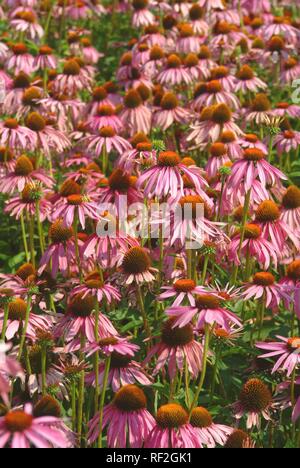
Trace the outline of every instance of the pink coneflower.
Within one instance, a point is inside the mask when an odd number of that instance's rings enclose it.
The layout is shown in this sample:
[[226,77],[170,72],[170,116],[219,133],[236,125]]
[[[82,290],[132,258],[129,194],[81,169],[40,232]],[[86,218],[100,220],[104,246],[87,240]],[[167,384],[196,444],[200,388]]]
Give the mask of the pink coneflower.
[[[25,321],[26,317],[28,304],[21,298],[17,298],[9,303],[9,311],[8,318],[6,326],[6,331],[5,335],[7,340],[11,340],[25,325]],[[35,314],[30,311],[29,317],[29,321],[26,333],[27,336],[30,340],[35,341],[37,334],[37,329],[48,330],[51,324],[50,320],[44,316]],[[0,312],[0,327],[2,331],[4,325],[4,312]]]
[[225,104],[230,107],[236,110],[240,108],[240,104],[239,100],[233,93],[225,91],[222,86],[221,82],[218,80],[212,80],[207,83],[200,84],[195,93],[195,98],[193,102],[193,106],[197,111],[205,106],[210,106],[220,104]]
[[110,100],[108,94],[108,92],[104,86],[101,86],[93,88],[92,93],[92,101],[88,104],[87,109],[88,114],[92,116],[97,114],[97,112],[100,106],[111,106],[115,108],[113,104]]
[[200,36],[208,36],[209,28],[209,27],[207,23],[204,19],[204,11],[199,4],[193,4],[190,9],[189,11],[189,15],[190,23],[193,29],[194,33]]
[[141,247],[134,246],[119,255],[118,263],[120,267],[120,271],[125,278],[125,284],[129,285],[133,283],[149,283],[155,280],[154,274],[158,271],[152,267],[152,262],[147,250]]
[[86,89],[90,90],[91,86],[91,80],[82,68],[76,59],[68,59],[64,64],[63,73],[58,75],[55,79],[53,83],[56,91],[62,94],[66,94],[72,96],[76,94],[79,91]]
[[235,46],[241,39],[245,37],[244,33],[240,32],[236,26],[236,25],[225,22],[227,21],[222,21],[217,23],[214,27],[214,36],[210,43],[214,50],[219,51],[225,48],[228,53],[229,53],[233,50]]
[[37,40],[42,38],[44,34],[44,31],[42,27],[38,22],[36,13],[32,10],[18,9],[13,15],[9,25],[18,32],[22,34],[22,33],[26,33],[32,41]]
[[283,16],[281,17],[277,16],[277,17],[273,16],[273,24],[269,24],[263,27],[261,31],[262,35],[264,39],[269,40],[274,36],[281,36],[289,42],[296,43],[299,36],[299,31],[295,27],[288,23],[287,18]]
[[71,227],[74,221],[75,217],[77,217],[83,230],[84,228],[85,230],[86,218],[95,220],[99,220],[100,216],[98,213],[98,207],[96,203],[91,199],[89,195],[70,195],[60,204],[56,207],[54,207],[53,218],[63,218],[64,221],[67,227]]
[[77,21],[82,20],[91,16],[91,12],[90,7],[86,4],[85,0],[75,0],[75,1],[68,6],[67,5],[66,11],[66,15],[72,19],[72,20]]
[[300,338],[296,337],[288,338],[276,335],[276,337],[281,341],[277,342],[272,341],[270,342],[260,342],[256,343],[256,347],[260,349],[267,350],[267,353],[259,357],[264,359],[277,356],[279,357],[277,361],[272,370],[272,374],[279,370],[286,371],[288,378],[292,374],[295,368],[297,368],[300,363]]
[[32,446],[39,449],[62,448],[68,448],[70,444],[66,435],[61,429],[62,425],[62,421],[59,418],[51,416],[35,417],[32,412],[32,407],[30,404],[26,404],[23,410],[15,409],[11,410],[4,416],[0,418],[0,447],[3,448],[8,444],[15,449],[27,449]]
[[163,64],[164,52],[164,51],[161,46],[155,45],[150,49],[149,54],[149,58],[145,64],[144,63],[143,70],[144,72],[148,77],[153,79],[157,74],[158,70],[160,70]]
[[62,132],[56,129],[49,125],[44,117],[40,113],[36,112],[31,112],[28,116],[26,120],[26,126],[33,132],[36,149],[43,149],[47,156],[51,155],[50,154],[51,150],[57,152],[62,153],[72,145],[68,137]]
[[[276,396],[280,409],[290,408],[293,404],[291,401],[291,393],[292,395],[291,386],[291,381],[287,381],[282,383],[277,386],[277,392],[279,393],[278,397]],[[295,379],[295,394],[297,398],[295,405],[293,409],[292,418],[292,423],[296,423],[300,416],[300,398],[299,394],[300,384],[300,377]]]
[[211,210],[200,195],[185,195],[173,206],[174,212],[173,222],[171,228],[171,232],[170,245],[174,245],[179,241],[183,246],[193,241],[201,247],[205,240],[214,240],[218,242],[229,242],[229,240],[225,234],[221,230],[224,224],[211,221]]
[[57,61],[54,55],[53,54],[53,49],[46,45],[39,47],[39,52],[37,56],[35,57],[34,62],[34,67],[38,70],[56,69],[57,65]]
[[141,97],[137,90],[129,90],[124,98],[124,108],[120,114],[120,118],[124,124],[129,127],[131,136],[139,132],[145,133],[146,135],[150,133],[152,116],[151,111],[147,106],[145,106]]
[[180,279],[176,281],[172,286],[165,286],[161,289],[165,290],[159,295],[157,299],[161,301],[171,298],[176,298],[172,305],[173,307],[180,306],[184,300],[188,300],[191,306],[195,306],[196,304],[195,296],[204,292],[204,288],[201,286],[197,286],[194,280],[188,279]]
[[240,145],[238,140],[234,132],[228,131],[224,131],[221,136],[220,139],[221,143],[225,144],[225,148],[230,159],[233,160],[242,158],[243,154],[243,150]]
[[241,136],[243,133],[241,129],[234,123],[232,113],[229,107],[225,104],[219,104],[210,108],[211,112],[208,127],[208,131],[209,135],[213,142],[217,141],[220,137],[224,131],[230,131],[234,132],[237,136]]
[[291,104],[287,102],[280,102],[276,104],[276,108],[273,111],[273,115],[284,117],[289,116],[293,118],[299,118],[300,116],[300,106],[295,104]]
[[293,150],[297,150],[297,149],[300,145],[300,132],[291,130],[286,130],[275,136],[274,141],[274,145],[280,156],[285,153],[289,154],[288,153]]
[[198,80],[202,75],[202,72],[201,67],[199,64],[199,59],[196,54],[192,53],[189,53],[184,59],[184,65],[186,69],[191,76],[194,81]]
[[210,155],[207,163],[205,169],[207,174],[209,178],[217,177],[220,168],[226,165],[231,162],[230,158],[229,158],[225,144],[221,142],[216,142],[211,145],[210,150]]
[[[287,273],[285,277],[280,280],[279,284],[281,284],[286,292],[289,293],[294,304],[295,312],[300,319],[300,260],[296,259],[289,264],[287,268]],[[289,302],[286,303],[286,308],[290,307],[289,306]]]
[[99,129],[98,135],[92,135],[87,137],[83,140],[85,144],[86,143],[88,151],[94,151],[98,157],[102,154],[104,150],[109,153],[113,150],[120,154],[127,150],[131,149],[131,145],[128,141],[121,137],[117,135],[116,130],[111,126],[106,126]]
[[[129,176],[129,174],[120,169],[115,169],[112,173],[108,179],[107,183],[107,187],[102,188],[99,194],[99,202],[104,204],[109,203],[113,203],[117,213],[131,205],[138,202],[142,202],[142,196],[140,192],[136,187],[136,178]],[[128,206],[124,207],[125,197],[127,197],[126,202]]]
[[157,81],[162,85],[170,86],[179,85],[186,84],[184,85],[189,85],[192,81],[191,77],[185,69],[179,56],[175,54],[171,54],[167,59],[166,64],[164,68],[157,77]]
[[156,424],[146,440],[145,448],[177,448],[181,449],[185,448],[201,448],[202,445],[196,431],[189,422],[189,416],[186,410],[180,405],[176,403],[170,403],[159,408],[156,418]]
[[30,185],[39,182],[48,188],[52,188],[54,184],[54,180],[46,174],[44,170],[42,169],[35,170],[32,161],[25,155],[23,155],[18,158],[14,164],[14,170],[3,177],[0,183],[0,191],[3,193],[8,193],[10,194],[17,190],[22,193],[26,185]]
[[300,65],[297,59],[293,57],[289,57],[284,63],[280,78],[285,83],[292,83],[292,82],[300,77]]
[[179,37],[176,44],[176,48],[179,53],[187,54],[190,53],[196,53],[196,54],[200,52],[201,43],[199,38],[195,34],[192,25],[188,23],[178,25],[178,29],[179,33]]
[[272,395],[269,389],[261,380],[255,378],[247,381],[244,385],[241,391],[239,401],[234,404],[233,407],[236,419],[241,419],[245,415],[247,415],[247,429],[250,429],[254,426],[260,427],[260,422],[261,416],[268,421],[271,419],[270,415],[270,411],[272,404]]
[[188,324],[180,328],[174,328],[175,320],[170,318],[163,326],[161,337],[161,342],[155,345],[149,352],[143,364],[148,364],[155,355],[158,359],[152,375],[156,375],[165,368],[167,369],[169,376],[171,380],[175,378],[177,370],[182,374],[184,370],[184,361],[186,360],[189,372],[195,380],[200,373],[202,366],[203,345],[194,339],[194,330],[191,324]]
[[0,396],[6,405],[9,406],[9,399],[8,395],[11,389],[10,378],[20,378],[23,382],[24,378],[24,373],[20,363],[13,358],[5,354],[11,349],[11,344],[0,343]]
[[[89,295],[84,298],[79,294],[71,299],[67,307],[67,311],[63,317],[59,319],[54,331],[54,336],[60,338],[64,337],[67,343],[72,342],[68,346],[68,352],[76,350],[80,348],[80,337],[85,337],[90,343],[94,343],[96,341],[95,332],[95,319],[93,312],[95,309],[95,297]],[[117,332],[107,317],[99,313],[99,328],[98,332],[100,338],[104,338],[117,335]]]
[[200,190],[207,185],[199,169],[195,167],[188,167],[183,164],[179,155],[172,151],[166,151],[160,153],[157,159],[157,165],[145,171],[138,179],[138,187],[144,186],[144,195],[148,198],[158,197],[160,199],[169,196],[176,198],[179,194],[183,195],[184,183],[183,175],[187,176],[189,180],[191,180],[195,186],[196,190]]
[[294,233],[290,227],[281,219],[279,207],[271,200],[266,200],[261,202],[256,211],[255,216],[256,221],[260,226],[262,230],[262,235],[267,239],[271,240],[274,246],[280,251],[283,249],[287,239],[291,240],[291,241],[297,249],[299,245],[299,232]]
[[136,143],[132,139],[131,143],[134,147],[134,149],[128,151],[123,154],[118,161],[118,167],[129,173],[136,173],[140,175],[143,169],[144,169],[155,164],[157,160],[156,155],[156,151],[145,136],[145,141]]
[[138,28],[147,26],[151,25],[155,23],[155,18],[154,16],[148,8],[148,0],[133,0],[132,5],[134,9],[133,17],[132,18],[132,22],[133,26]]
[[74,297],[74,295],[81,294],[83,300],[87,295],[91,295],[97,298],[98,303],[107,302],[109,305],[113,302],[120,302],[121,296],[117,288],[108,283],[104,282],[99,272],[95,271],[87,275],[83,284],[80,284],[74,287],[70,293],[70,298]]
[[0,141],[1,145],[6,146],[17,149],[30,151],[35,148],[36,136],[34,132],[28,128],[23,126],[20,126],[17,120],[13,118],[9,118],[4,121],[0,122]]
[[270,186],[271,187],[275,186],[282,187],[282,181],[287,179],[285,175],[280,170],[273,166],[265,159],[265,155],[260,149],[254,148],[249,148],[244,151],[243,159],[235,161],[231,169],[231,174],[228,179],[226,186],[229,192],[235,192],[242,188],[244,193],[248,193],[255,181],[259,180],[260,184],[264,187]]
[[284,292],[284,290],[281,285],[277,284],[275,278],[271,273],[267,272],[257,272],[253,277],[253,281],[244,285],[241,292],[241,296],[246,300],[252,299],[255,300],[263,300],[267,308],[277,310],[282,299],[290,300],[288,294]]
[[[261,229],[257,224],[247,224],[246,227],[244,239],[242,245],[241,254],[245,257],[249,253],[250,256],[256,258],[259,264],[267,271],[272,263],[273,263],[276,268],[278,261],[278,257],[280,253],[276,249],[274,245],[263,237]],[[233,238],[230,245],[229,250],[229,260],[234,262],[235,264],[239,264],[239,259],[237,254],[239,249],[240,241],[240,234],[236,234]]]
[[197,296],[195,307],[172,307],[167,310],[167,315],[174,320],[174,326],[181,328],[190,323],[195,315],[198,315],[197,324],[197,329],[201,330],[205,328],[205,325],[213,325],[217,324],[226,330],[231,330],[231,326],[233,325],[241,326],[241,322],[236,315],[222,306],[221,299],[213,294],[203,292]]
[[190,112],[186,109],[180,106],[176,95],[170,92],[166,92],[162,97],[159,104],[160,108],[157,108],[154,114],[153,119],[153,124],[165,131],[175,123],[183,124],[188,122],[191,116]]
[[280,216],[281,220],[294,232],[299,231],[300,221],[300,190],[297,186],[291,185],[293,186],[288,187],[284,193],[282,199],[281,215]]
[[24,73],[25,72],[21,72],[16,75],[7,90],[3,103],[3,109],[6,114],[12,115],[16,113],[18,109],[21,104],[24,92],[27,89],[31,86],[30,80],[29,76]]
[[263,81],[256,77],[251,67],[247,65],[243,65],[237,73],[236,78],[235,92],[241,91],[244,95],[248,91],[257,93],[260,89],[267,89],[267,84],[263,82]]
[[246,116],[246,121],[249,122],[254,122],[258,125],[262,125],[265,124],[266,118],[267,118],[273,115],[272,109],[271,108],[271,104],[268,98],[265,94],[258,94],[253,101],[250,110]]
[[198,4],[202,7],[206,8],[208,10],[214,9],[223,10],[226,8],[222,0],[199,0]]
[[[126,385],[119,390],[115,396],[111,404],[107,405],[104,409],[103,420],[103,427],[108,427],[107,432],[107,437],[108,447],[119,448],[124,448],[128,447],[135,448],[142,448],[144,443],[155,424],[155,420],[147,410],[147,400],[143,390],[134,385]],[[89,423],[89,429],[88,438],[90,443],[95,442],[99,436],[99,416],[98,412]]]
[[209,448],[215,448],[217,444],[224,446],[227,440],[229,435],[235,430],[228,426],[223,425],[214,423],[212,416],[206,408],[202,407],[195,407],[192,412],[190,419],[190,423],[193,427],[201,442]]
[[268,154],[268,149],[266,145],[259,139],[257,135],[253,134],[245,134],[242,138],[238,139],[238,142],[243,149],[257,149],[261,151],[266,155]]
[[81,39],[82,51],[83,58],[85,63],[89,65],[95,65],[98,63],[99,59],[103,57],[104,55],[98,51],[95,47],[93,47],[90,39],[86,37],[85,37]]
[[123,129],[123,124],[121,120],[116,113],[116,109],[112,106],[107,104],[101,104],[98,108],[97,113],[88,120],[88,126],[95,132],[104,127],[108,127],[113,128],[117,132]]
[[13,70],[15,74],[22,72],[26,73],[28,75],[35,71],[34,62],[34,57],[30,54],[28,52],[27,46],[23,43],[18,43],[11,46],[11,52],[8,57],[7,61],[6,66],[8,70]]
[[20,219],[21,215],[24,214],[34,217],[36,213],[37,207],[37,202],[39,209],[39,217],[41,222],[50,217],[52,209],[52,205],[50,201],[43,197],[43,193],[41,189],[41,186],[35,183],[30,183],[25,186],[23,190],[18,197],[14,197],[7,201],[6,200],[5,213],[10,213],[10,216],[14,216],[16,219]]
[[61,219],[57,219],[50,227],[49,232],[50,244],[43,255],[40,261],[39,274],[41,274],[50,266],[50,270],[53,277],[55,278],[59,270],[64,275],[68,272],[70,265],[75,258],[75,246],[73,236],[74,234],[72,228],[66,227]]
[[[117,338],[109,338],[101,340],[96,344],[92,344],[87,347],[88,355],[97,351],[100,351],[111,355],[111,362],[108,380],[108,384],[115,393],[124,385],[133,384],[139,384],[145,386],[151,385],[152,382],[150,377],[146,373],[139,362],[133,359],[135,351],[138,347],[116,337]],[[105,365],[103,362],[99,367],[99,385],[103,383],[105,371]],[[86,383],[95,386],[95,372],[86,375]],[[109,352],[104,350],[111,348],[118,349],[118,351]],[[109,342],[114,344],[108,345]]]

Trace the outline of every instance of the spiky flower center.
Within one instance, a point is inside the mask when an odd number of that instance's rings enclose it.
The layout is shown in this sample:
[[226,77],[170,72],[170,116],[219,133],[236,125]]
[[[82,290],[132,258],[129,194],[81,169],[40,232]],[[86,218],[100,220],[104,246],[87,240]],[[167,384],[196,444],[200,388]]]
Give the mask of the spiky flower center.
[[155,45],[151,48],[150,53],[150,60],[154,60],[153,61],[157,60],[161,60],[164,56],[164,52],[162,48],[156,45]]
[[142,105],[143,102],[141,97],[137,90],[129,90],[125,96],[124,101],[125,106],[129,109],[133,109],[137,108]]
[[253,278],[253,283],[257,285],[264,286],[270,286],[274,284],[275,282],[275,278],[271,273],[267,272],[259,272],[255,274]]
[[4,420],[5,427],[9,432],[14,433],[21,433],[25,431],[31,427],[33,421],[33,417],[30,415],[22,411],[10,411],[5,415]]
[[206,46],[201,46],[201,47],[200,51],[198,55],[199,59],[206,60],[204,59],[209,59],[211,57],[211,53],[208,47]]
[[148,152],[152,151],[152,144],[149,142],[141,142],[143,143],[138,143],[136,146],[137,151],[142,152]]
[[82,294],[77,294],[71,301],[68,306],[67,311],[72,315],[76,317],[80,317],[85,318],[90,316],[93,311],[95,307],[95,298],[91,295],[86,295],[84,298]]
[[225,144],[231,143],[235,141],[236,140],[236,136],[234,132],[230,131],[224,131],[221,136],[221,142]]
[[284,39],[282,37],[278,36],[273,36],[270,40],[268,44],[268,47],[269,51],[274,52],[278,52],[282,51],[285,47]]
[[211,72],[211,78],[214,80],[225,78],[229,75],[230,71],[228,67],[222,66],[221,66],[214,68]]
[[299,280],[300,278],[300,260],[295,260],[289,265],[287,269],[287,273],[288,277],[294,280]]
[[130,176],[126,173],[121,170],[122,169],[115,169],[110,176],[108,180],[109,187],[114,191],[122,192],[124,193],[128,191],[131,185],[131,183]]
[[26,54],[28,50],[26,45],[23,43],[17,43],[12,46],[13,53],[16,55],[21,55]]
[[215,296],[208,294],[202,294],[197,296],[196,300],[196,304],[197,306],[200,310],[205,309],[218,309],[220,306],[220,300]]
[[46,45],[42,46],[41,46],[39,50],[39,54],[42,55],[51,55],[53,53],[53,49],[50,47]]
[[266,95],[261,93],[262,94],[258,94],[252,103],[252,111],[257,112],[265,112],[270,110],[271,108],[271,104],[267,96]]
[[223,144],[225,143],[218,142],[213,144],[212,143],[210,150],[212,158],[213,157],[221,157],[226,155],[227,154],[227,150],[225,145]]
[[278,205],[271,200],[264,200],[258,207],[256,213],[256,219],[257,221],[262,223],[273,222],[279,219],[280,217],[280,211]]
[[221,82],[218,80],[212,80],[206,84],[206,91],[210,94],[215,94],[221,92],[223,88]]
[[14,88],[17,89],[19,88],[24,89],[30,86],[30,79],[25,73],[21,71],[14,79]]
[[97,102],[100,102],[107,98],[108,92],[107,94],[107,90],[103,87],[101,86],[93,89],[92,96],[93,96],[93,100]]
[[166,152],[161,152],[158,157],[158,165],[164,167],[175,167],[179,165],[181,161],[181,159],[179,155],[175,152],[171,151],[164,151]]
[[25,176],[25,177],[32,173],[34,169],[33,165],[31,161],[26,155],[22,155],[17,159],[15,169],[15,175],[20,176]]
[[27,89],[26,89],[23,95],[22,100],[23,104],[26,105],[30,105],[34,104],[36,100],[40,99],[42,95],[41,96],[41,91],[39,88],[35,87],[31,87]]
[[84,196],[83,196],[79,194],[72,194],[74,195],[69,195],[67,198],[68,204],[74,206],[81,206],[84,201]]
[[272,401],[272,397],[271,393],[269,389],[261,380],[255,378],[247,381],[243,387],[240,396],[240,400],[243,407],[247,412],[253,412],[258,413],[263,411],[268,408]]
[[49,236],[51,240],[52,243],[64,243],[71,239],[73,235],[73,229],[68,227],[64,224],[63,220],[59,219],[52,223],[52,224],[49,229]]
[[189,68],[195,67],[196,66],[199,64],[199,60],[196,54],[192,53],[189,53],[184,60],[184,65]]
[[180,67],[182,63],[180,57],[175,54],[171,54],[167,59],[167,68],[172,69],[180,68]]
[[138,11],[141,10],[145,9],[148,5],[148,0],[133,0],[132,5],[133,3],[133,8]]
[[245,81],[253,79],[255,75],[251,67],[247,65],[244,65],[237,73],[236,75],[239,80]]
[[35,417],[45,417],[49,416],[53,417],[60,418],[62,413],[60,404],[59,403],[56,399],[49,395],[46,395],[39,400],[34,407],[33,413]]
[[183,212],[186,213],[191,216],[194,221],[196,219],[203,214],[202,209],[203,207],[205,216],[209,217],[209,214],[208,214],[206,205],[204,203],[202,198],[198,195],[188,195],[183,197],[179,200],[179,204]]
[[193,28],[192,25],[188,24],[181,24],[179,27],[179,32],[181,37],[184,38],[192,37],[194,34]]
[[68,59],[64,64],[63,70],[63,74],[69,76],[78,76],[80,73],[80,66],[77,60],[73,59]]
[[231,110],[229,108],[226,104],[220,104],[216,106],[215,107],[212,113],[212,121],[218,124],[224,124],[230,121],[232,116]]
[[245,159],[249,161],[259,161],[265,158],[263,151],[258,148],[246,148],[243,155],[244,159]]
[[132,360],[132,357],[129,355],[124,355],[114,351],[111,356],[111,368],[115,369],[119,369],[128,367],[128,366]]
[[173,286],[175,290],[175,291],[180,293],[182,292],[187,293],[192,291],[195,289],[196,285],[195,281],[190,279],[180,279],[175,282]]
[[46,126],[46,121],[39,113],[35,112],[34,112],[30,114],[27,119],[26,122],[27,127],[31,129],[32,131],[39,132],[43,130]]
[[292,350],[300,349],[300,338],[298,337],[291,337],[293,338],[289,338],[287,344],[288,342],[288,347]]
[[110,126],[106,126],[99,129],[99,135],[104,138],[113,138],[116,134],[116,132],[114,128]]
[[25,21],[32,24],[36,22],[36,18],[34,13],[32,12],[34,11],[26,10],[24,11],[19,11],[21,12],[17,13],[16,18],[21,19],[24,21]]
[[283,196],[282,203],[283,207],[287,209],[296,209],[300,207],[300,189],[296,186],[289,186],[287,190]]
[[259,238],[261,234],[261,229],[258,225],[252,224],[246,224],[245,231],[245,239],[253,240]]
[[151,260],[148,254],[144,248],[140,247],[133,247],[127,251],[123,258],[122,267],[125,273],[131,275],[141,274],[149,270],[151,266]]
[[64,182],[61,187],[59,193],[62,197],[67,197],[71,195],[78,195],[81,193],[81,189],[78,183],[70,179]]
[[13,130],[18,128],[19,125],[17,120],[13,118],[9,118],[4,121],[4,126],[9,129]]
[[134,385],[126,385],[120,389],[117,393],[114,398],[113,403],[120,411],[127,412],[133,412],[141,410],[146,408],[147,404],[146,397],[144,393],[141,389]]
[[293,68],[298,65],[298,61],[294,58],[293,57],[289,57],[285,63],[284,62],[284,66],[285,70],[289,70]]
[[161,108],[165,110],[171,110],[175,109],[178,105],[179,103],[177,97],[173,93],[169,92],[167,93],[165,93],[162,98],[160,104]]
[[199,428],[204,428],[209,427],[213,424],[213,420],[211,415],[209,411],[206,408],[202,407],[196,407],[192,412],[190,421],[192,425],[193,426]]
[[18,321],[25,320],[27,308],[27,303],[23,300],[24,299],[18,298],[13,301],[9,303],[9,319],[13,321]]
[[26,264],[21,265],[16,272],[16,275],[24,281],[29,277],[33,275],[35,275],[35,270],[32,264],[28,263],[24,263]]
[[164,325],[162,331],[161,339],[164,344],[170,347],[184,346],[190,344],[194,339],[194,334],[192,325],[189,324],[181,328],[173,328],[174,320],[170,318]]
[[175,403],[171,403],[160,407],[157,413],[157,421],[158,425],[162,428],[174,429],[179,428],[183,426],[188,423],[189,417],[187,411],[180,405]]
[[250,442],[250,438],[248,434],[242,430],[237,429],[239,430],[235,430],[232,434],[230,434],[226,442],[225,447],[225,448],[232,449],[242,449],[249,440]]
[[203,9],[197,4],[196,4],[192,6],[189,11],[189,16],[192,21],[196,21],[202,18],[204,13]]

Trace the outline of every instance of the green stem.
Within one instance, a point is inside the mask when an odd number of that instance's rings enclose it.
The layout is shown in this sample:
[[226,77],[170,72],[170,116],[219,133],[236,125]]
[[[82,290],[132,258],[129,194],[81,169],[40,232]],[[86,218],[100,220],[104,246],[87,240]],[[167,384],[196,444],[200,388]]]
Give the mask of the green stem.
[[30,216],[29,221],[29,236],[30,250],[30,254],[31,262],[34,268],[35,268],[35,257],[34,238],[34,218]]
[[193,400],[192,405],[190,409],[190,415],[196,406],[198,404],[199,396],[203,387],[206,375],[207,367],[207,360],[209,351],[210,333],[210,329],[209,324],[205,324],[205,342],[203,355],[203,359],[201,375],[200,381]]
[[47,351],[45,346],[42,346],[41,355],[41,359],[42,377],[42,395],[45,396],[46,394],[47,387],[46,378],[46,367]]
[[[95,383],[95,402],[94,400],[95,408],[95,414],[98,410],[98,405],[100,393],[99,380],[99,353],[97,350],[94,357],[94,361]],[[96,300],[95,311],[95,330],[94,330],[96,341],[97,343],[99,340],[99,305],[98,300]]]
[[23,327],[22,332],[20,343],[19,353],[18,356],[18,360],[20,361],[22,357],[23,353],[24,343],[25,345],[26,336],[29,320],[30,312],[31,310],[32,296],[28,296],[28,300],[27,305],[25,319],[25,323]]
[[100,402],[99,417],[99,431],[98,444],[98,448],[102,448],[102,444],[103,424],[103,415],[105,399],[108,381],[110,367],[111,361],[111,356],[106,359],[105,366],[103,382],[103,386],[101,396]]
[[[85,373],[83,369],[80,374],[79,390],[78,405],[78,409],[77,430],[78,438],[79,442],[81,442],[83,429],[83,415],[84,397],[85,375]],[[83,355],[83,351],[85,342],[85,338],[83,334],[81,336],[81,346],[80,359],[82,359]]]
[[26,233],[24,217],[23,213],[22,213],[20,218],[22,234],[23,243],[25,252],[26,260],[27,264],[29,261],[30,257],[27,240]]
[[137,296],[138,301],[141,314],[143,319],[143,323],[146,334],[149,339],[150,339],[149,342],[151,342],[151,331],[148,320],[147,315],[145,309],[143,298],[142,294],[141,287],[138,283],[136,286]]
[[80,281],[82,284],[83,277],[82,268],[80,259],[80,255],[78,237],[78,216],[76,213],[74,221],[74,230],[75,248],[75,252],[77,264],[79,271],[79,275]]
[[5,338],[7,325],[9,313],[9,305],[7,302],[4,306],[4,311],[3,326],[1,336],[1,341],[5,341]]
[[38,231],[40,246],[42,256],[43,255],[45,250],[44,245],[45,245],[44,236],[44,235],[40,219],[40,206],[39,201],[37,201],[36,206],[36,215]]
[[71,396],[72,414],[72,429],[74,433],[76,430],[76,386],[75,381],[72,381],[71,388]]
[[250,205],[251,195],[251,189],[247,192],[244,205],[242,223],[240,235],[240,241],[237,256],[237,265],[235,265],[232,276],[232,284],[236,284],[239,267],[240,257],[243,243],[245,235],[247,218]]
[[205,282],[207,273],[207,271],[209,260],[209,254],[205,255],[203,267],[202,274],[201,284],[203,284],[204,286]]

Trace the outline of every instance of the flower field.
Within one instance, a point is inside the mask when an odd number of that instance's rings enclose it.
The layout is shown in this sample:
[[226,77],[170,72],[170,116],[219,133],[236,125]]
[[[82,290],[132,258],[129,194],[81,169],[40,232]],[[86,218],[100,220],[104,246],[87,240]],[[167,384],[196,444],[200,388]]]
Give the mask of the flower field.
[[291,0],[1,0],[0,15],[0,448],[200,449],[205,448],[300,448],[300,5]]

